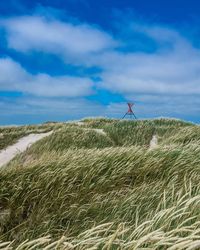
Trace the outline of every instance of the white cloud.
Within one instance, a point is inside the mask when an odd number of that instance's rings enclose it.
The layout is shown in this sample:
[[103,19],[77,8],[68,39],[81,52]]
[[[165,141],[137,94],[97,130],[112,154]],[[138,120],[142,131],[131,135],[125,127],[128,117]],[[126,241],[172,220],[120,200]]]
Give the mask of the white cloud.
[[22,79],[24,82],[28,81],[29,77],[29,74],[17,63],[10,58],[1,58],[0,61],[0,90],[17,90]]
[[[149,29],[142,27],[140,31],[145,33],[145,35],[153,37],[155,41],[160,40],[159,49],[151,53],[139,52],[125,52],[113,51],[102,53],[98,58],[92,57],[88,60],[88,64],[100,66],[103,70],[101,75],[102,81],[102,87],[114,92],[120,93],[126,96],[132,95],[140,93],[147,94],[177,95],[200,94],[200,51],[192,47],[190,43],[176,31],[158,27],[149,27]],[[171,43],[174,46],[170,46],[167,51],[164,45],[166,41]]]
[[10,58],[2,58],[0,61],[0,90],[13,91],[19,91],[25,93],[31,94],[37,96],[52,96],[52,97],[56,96],[75,97],[86,96],[92,93],[93,82],[89,78],[85,78],[66,76],[58,76],[54,77],[46,74],[41,74],[33,75],[27,72],[21,65],[14,61]]
[[[129,26],[129,33],[141,33],[155,41],[158,45],[158,49],[151,53],[139,52],[121,52],[114,49],[113,46],[118,44],[109,34],[91,26],[92,25],[80,24],[76,25],[55,20],[51,20],[37,16],[14,17],[3,21],[1,23],[7,31],[8,46],[12,48],[24,52],[31,50],[38,50],[49,53],[55,53],[61,56],[67,62],[73,64],[78,64],[83,66],[97,66],[102,69],[102,73],[98,75],[102,78],[102,87],[114,92],[120,93],[126,96],[130,94],[138,93],[161,94],[193,94],[200,93],[200,51],[193,48],[189,41],[182,36],[176,31],[167,27],[153,26],[135,23]],[[35,76],[27,88],[24,84],[24,90],[31,91],[36,94],[45,93],[49,95],[59,95],[67,91],[68,86],[76,86],[77,93],[84,92],[84,88],[79,89],[79,86],[85,86],[86,93],[90,93],[86,90],[92,85],[88,79],[57,77],[52,78],[44,74]],[[75,90],[70,89],[68,92],[73,95]],[[171,44],[166,51],[166,43]],[[64,83],[69,81],[68,85]],[[82,81],[82,85],[78,83]],[[126,44],[126,41],[121,42]]]
[[73,97],[86,96],[92,94],[92,92],[93,82],[89,79],[87,78],[73,77],[66,76],[52,77],[46,74],[39,74],[34,77],[33,78],[31,82],[25,86],[23,86],[23,91],[36,95],[41,96],[62,96]]
[[43,17],[35,16],[25,16],[21,17],[10,18],[6,20],[1,20],[1,25],[7,30],[8,47],[24,52],[31,50],[41,51],[55,54],[68,56],[71,55],[82,55],[95,52],[101,51],[105,49],[113,47],[115,43],[111,36],[103,31],[97,28],[90,25],[84,24],[74,24],[62,22],[57,20],[47,19]]
[[125,55],[117,54],[111,55],[111,60],[107,54],[107,62],[103,66],[104,70],[101,76],[103,81],[102,87],[127,95],[131,93],[170,94],[200,94],[200,54],[198,51],[195,56],[190,53],[184,56],[175,52],[165,55],[161,54],[145,55],[136,54],[132,55]]

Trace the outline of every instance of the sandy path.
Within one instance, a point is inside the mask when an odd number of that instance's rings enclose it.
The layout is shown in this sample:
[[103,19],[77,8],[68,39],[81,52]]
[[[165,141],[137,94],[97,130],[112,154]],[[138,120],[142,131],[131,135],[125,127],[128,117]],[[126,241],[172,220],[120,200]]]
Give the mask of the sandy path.
[[149,149],[153,149],[157,147],[158,145],[158,140],[156,135],[153,135],[153,136],[150,142]]
[[[107,136],[106,132],[102,129],[94,128],[82,128],[85,130],[92,130],[99,134],[106,136]],[[77,121],[79,122],[74,123],[80,126],[87,124],[81,121]]]
[[106,136],[107,136],[106,132],[102,129],[88,128],[83,128],[83,130],[90,131],[94,131],[99,134]]
[[51,130],[51,132],[36,134],[29,134],[29,135],[22,138],[18,140],[18,141],[16,144],[9,146],[4,150],[1,150],[0,153],[0,167],[1,167],[6,164],[11,160],[18,154],[22,152],[23,152],[34,143],[39,140],[51,134],[52,132]]
[[102,129],[91,129],[97,133],[101,134],[105,136],[107,136],[106,132]]

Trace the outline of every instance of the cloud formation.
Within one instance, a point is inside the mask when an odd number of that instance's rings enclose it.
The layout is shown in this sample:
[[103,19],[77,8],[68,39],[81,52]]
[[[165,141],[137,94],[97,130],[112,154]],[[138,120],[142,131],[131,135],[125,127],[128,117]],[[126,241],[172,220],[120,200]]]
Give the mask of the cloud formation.
[[90,25],[86,24],[76,24],[68,23],[53,19],[48,19],[44,17],[38,16],[23,16],[21,17],[16,17],[7,19],[1,21],[1,25],[5,28],[7,33],[8,45],[10,48],[18,50],[22,52],[26,52],[31,50],[40,51],[61,55],[65,54],[65,56],[70,55],[81,55],[98,52],[112,47],[115,45],[115,42],[110,35],[103,31]]
[[14,61],[10,58],[2,58],[0,61],[0,91],[17,91],[37,96],[48,96],[50,97],[63,96],[71,98],[74,97],[86,96],[92,93],[93,82],[89,78],[85,78],[66,76],[56,76],[54,77],[47,74],[43,74],[39,73],[35,75],[29,73],[18,63]]
[[[132,22],[126,27],[122,26],[121,29],[125,29],[129,36],[128,40],[116,33],[114,36],[92,25],[82,23],[76,24],[71,23],[39,16],[25,16],[21,17],[13,17],[1,20],[0,25],[6,32],[8,47],[28,56],[30,52],[39,51],[48,54],[54,54],[70,65],[80,65],[83,70],[90,68],[96,67],[100,70],[95,75],[98,79],[98,84],[87,75],[81,78],[77,75],[72,77],[64,74],[59,76],[51,76],[50,74],[39,72],[35,75],[30,73],[18,63],[10,58],[0,58],[0,90],[5,90],[18,91],[38,97],[43,97],[43,99],[39,98],[40,110],[47,105],[64,105],[68,102],[70,98],[77,98],[78,102],[82,97],[94,94],[92,89],[105,89],[113,93],[118,93],[128,100],[134,100],[139,104],[138,111],[141,116],[172,115],[189,115],[191,112],[194,116],[199,111],[200,79],[200,50],[192,45],[190,41],[183,36],[180,32],[172,28],[158,25],[140,24],[142,23]],[[99,103],[98,108],[98,115],[109,114],[115,114],[117,117],[122,111],[122,104],[113,103],[110,99],[110,104],[106,107]],[[139,43],[146,43],[145,46],[153,46],[147,42],[152,41],[156,45],[153,50],[148,51],[140,49],[134,47],[135,43],[131,39],[137,38]],[[57,101],[54,97],[67,97],[68,100]],[[81,99],[81,103],[86,107],[90,106],[86,100]],[[24,98],[24,103],[29,101]],[[177,110],[172,110],[175,105]]]
[[[200,93],[200,88],[199,84],[200,76],[200,51],[193,48],[189,42],[175,30],[168,28],[154,25],[154,26],[143,25],[135,23],[129,26],[129,33],[136,34],[143,34],[147,39],[151,37],[158,46],[158,49],[151,53],[147,53],[140,51],[128,52],[120,51],[120,46],[127,46],[126,41],[117,42],[109,34],[90,25],[82,24],[76,25],[55,20],[49,20],[42,17],[35,16],[17,17],[1,21],[7,32],[8,47],[23,52],[37,50],[49,53],[55,53],[64,58],[68,63],[81,65],[84,67],[91,67],[95,66],[101,68],[102,72],[99,76],[102,80],[102,87],[123,94],[146,93],[153,94],[189,94]],[[52,78],[40,73],[36,78],[35,85],[40,84],[42,93],[48,81],[53,90],[55,86],[64,86],[65,81],[73,81],[73,79],[57,78]],[[78,83],[82,79],[77,79]]]
[[[157,42],[159,43],[159,49],[151,53],[139,52],[127,52],[113,51],[102,54],[97,61],[95,57],[91,58],[91,64],[99,65],[103,70],[101,75],[103,87],[128,96],[132,96],[143,93],[143,94],[174,95],[200,94],[200,51],[192,47],[190,43],[176,31],[154,26],[154,27],[142,27],[139,29],[137,25],[137,29],[144,33],[145,36],[153,38]],[[168,47],[166,49],[166,43],[168,43]]]

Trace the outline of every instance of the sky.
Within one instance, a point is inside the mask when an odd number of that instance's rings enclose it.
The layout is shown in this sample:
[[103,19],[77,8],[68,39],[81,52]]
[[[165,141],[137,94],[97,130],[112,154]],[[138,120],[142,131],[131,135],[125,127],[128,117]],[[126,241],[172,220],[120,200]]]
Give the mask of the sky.
[[7,0],[0,3],[0,125],[19,124],[34,124],[49,121],[63,121],[79,119],[86,117],[100,117],[121,118],[127,110],[126,102],[134,102],[134,112],[138,118],[145,118],[168,117],[188,120],[196,123],[200,123],[200,0],[194,0],[70,0]]

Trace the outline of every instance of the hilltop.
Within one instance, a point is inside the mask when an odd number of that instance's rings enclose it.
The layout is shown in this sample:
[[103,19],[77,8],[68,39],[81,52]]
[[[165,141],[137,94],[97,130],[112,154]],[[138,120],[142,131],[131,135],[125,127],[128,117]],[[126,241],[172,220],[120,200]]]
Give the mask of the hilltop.
[[[0,170],[0,237],[3,247],[7,246],[19,249],[169,249],[199,249],[200,245],[200,185],[200,126],[179,120],[165,119],[126,121],[122,121],[111,119],[85,119],[78,123],[53,123],[35,126],[28,126],[0,128],[0,149],[4,149],[8,146],[14,144],[21,138],[32,133],[52,132],[51,134],[35,143],[24,152],[18,155]],[[155,135],[158,145],[150,149],[150,142]]]

